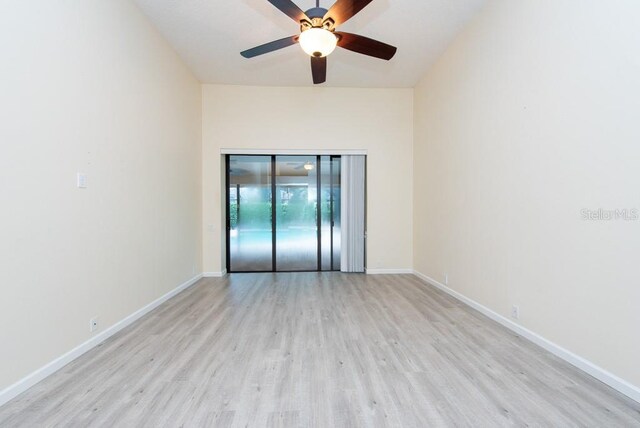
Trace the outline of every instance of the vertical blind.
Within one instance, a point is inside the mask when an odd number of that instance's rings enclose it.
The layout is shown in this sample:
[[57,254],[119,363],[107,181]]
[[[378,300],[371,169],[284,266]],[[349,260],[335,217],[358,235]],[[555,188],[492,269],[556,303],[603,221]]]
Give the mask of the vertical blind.
[[342,155],[341,160],[341,205],[342,209],[341,216],[341,272],[364,272],[365,234],[365,156],[359,155]]

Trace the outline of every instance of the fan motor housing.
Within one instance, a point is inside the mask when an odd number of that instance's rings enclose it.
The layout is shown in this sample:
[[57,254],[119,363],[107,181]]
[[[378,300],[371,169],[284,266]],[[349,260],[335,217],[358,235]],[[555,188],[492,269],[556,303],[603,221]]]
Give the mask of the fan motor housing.
[[327,12],[327,9],[318,7],[316,8],[312,8],[306,11],[305,13],[309,20],[303,20],[300,22],[301,26],[301,31],[305,31],[311,28],[322,28],[329,31],[333,31],[335,22],[332,18],[323,19]]

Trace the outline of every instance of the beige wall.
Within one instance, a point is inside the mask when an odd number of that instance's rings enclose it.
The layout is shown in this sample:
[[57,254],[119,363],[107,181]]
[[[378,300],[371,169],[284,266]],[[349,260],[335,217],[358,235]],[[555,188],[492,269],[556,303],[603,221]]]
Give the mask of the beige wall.
[[[200,158],[201,144],[201,86],[130,0],[5,1],[0,16],[0,122],[0,349],[0,390],[89,339],[89,318],[99,316],[99,333],[200,272],[201,252]],[[76,172],[88,173],[88,189],[76,189]]]
[[640,385],[640,268],[640,221],[583,221],[581,209],[640,209],[640,26],[640,4],[636,1],[504,1],[491,1],[448,50],[415,90],[414,269],[439,281],[448,273],[449,287],[507,317],[512,305],[519,305],[524,326],[635,385]]
[[203,262],[205,272],[220,272],[224,267],[224,230],[222,226],[221,148],[248,149],[284,149],[329,150],[363,149],[368,151],[368,233],[367,262],[369,269],[412,269],[412,184],[413,102],[412,89],[282,88],[203,85],[203,219],[204,235]]

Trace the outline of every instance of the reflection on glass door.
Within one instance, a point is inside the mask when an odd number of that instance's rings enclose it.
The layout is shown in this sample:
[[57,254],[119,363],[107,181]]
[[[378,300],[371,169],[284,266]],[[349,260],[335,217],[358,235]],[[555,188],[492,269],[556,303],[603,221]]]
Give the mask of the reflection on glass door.
[[229,271],[271,271],[273,267],[272,250],[271,161],[271,156],[229,156],[228,161],[228,235]]
[[227,159],[227,239],[228,253],[227,268],[229,272],[340,270],[340,156],[273,156],[229,155]]

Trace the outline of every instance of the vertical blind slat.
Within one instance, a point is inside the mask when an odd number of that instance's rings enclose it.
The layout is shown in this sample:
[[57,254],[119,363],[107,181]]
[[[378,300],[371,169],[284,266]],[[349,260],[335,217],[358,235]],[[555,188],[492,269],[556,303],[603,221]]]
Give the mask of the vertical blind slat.
[[365,157],[360,155],[342,155],[341,160],[341,204],[342,208],[341,219],[341,272],[364,272],[364,256],[365,234],[364,220],[365,216]]

